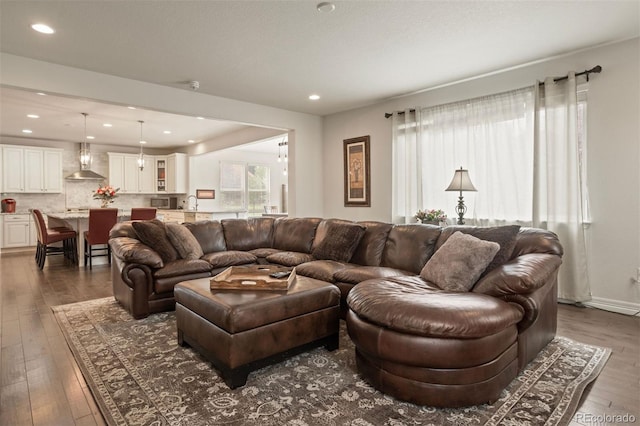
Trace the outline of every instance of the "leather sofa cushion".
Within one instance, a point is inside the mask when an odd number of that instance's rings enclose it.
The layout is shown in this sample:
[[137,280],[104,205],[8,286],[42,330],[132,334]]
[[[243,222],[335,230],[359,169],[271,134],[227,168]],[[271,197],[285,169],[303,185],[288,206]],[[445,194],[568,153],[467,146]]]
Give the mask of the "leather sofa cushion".
[[207,253],[223,251],[227,250],[223,229],[221,223],[217,221],[198,221],[196,222],[187,223],[183,225],[188,229],[189,229],[201,246],[203,253]]
[[421,271],[420,276],[426,281],[434,284],[441,289],[450,291],[463,292],[469,291],[474,285],[500,249],[500,244],[479,239],[471,235],[455,232],[435,253],[429,260]]
[[356,265],[330,260],[314,260],[316,261],[307,262],[296,266],[296,274],[313,278],[332,283],[335,282],[334,276],[335,272],[343,269],[357,267]]
[[317,227],[321,220],[318,218],[278,218],[274,224],[274,234],[273,247],[280,250],[284,251],[306,253],[310,253]]
[[507,226],[487,227],[459,226],[449,226],[443,229],[440,237],[436,245],[436,251],[446,242],[448,238],[456,232],[460,232],[471,235],[482,240],[494,242],[500,244],[500,249],[486,269],[485,274],[508,261],[511,257],[513,251],[516,244],[516,239],[521,226],[518,225],[511,225]]
[[122,221],[124,222],[119,222],[115,224],[112,228],[109,233],[109,238],[127,237],[137,239],[137,235],[132,225],[132,221]]
[[210,272],[212,268],[210,264],[204,260],[194,259],[179,259],[168,263],[162,268],[154,272],[154,277],[157,279],[164,278],[187,275],[197,273]]
[[[336,220],[323,220],[318,226],[315,238],[311,252],[314,258],[321,260],[332,260],[340,262],[348,262],[351,258],[357,246],[365,233],[365,227],[354,223]],[[323,237],[319,238],[320,233]]]
[[152,220],[146,221],[136,221],[132,222],[132,225],[135,230],[139,240],[143,243],[152,248],[159,254],[165,264],[173,261],[179,258],[178,253],[169,240],[164,223],[156,219]]
[[353,284],[357,284],[361,282],[369,279],[389,277],[400,276],[406,276],[417,275],[411,272],[393,268],[369,266],[360,266],[358,267],[339,270],[334,273],[334,280],[337,282],[341,282]]
[[280,252],[280,250],[272,248],[258,248],[256,249],[251,250],[248,252],[259,258],[267,258],[269,255]]
[[399,332],[420,336],[450,338],[478,338],[498,333],[519,322],[523,316],[522,311],[515,306],[494,297],[475,293],[458,293],[446,292],[429,285],[420,278],[413,276],[370,280],[359,284],[350,291],[347,301],[350,309],[361,318],[371,323]]
[[367,266],[380,266],[381,261],[386,242],[393,225],[387,223],[371,221],[357,222],[366,228],[364,234],[351,259],[351,263]]
[[221,221],[228,250],[238,250],[247,251],[258,248],[272,247],[273,243],[273,228],[275,219],[268,217],[262,217],[258,218],[238,219],[225,219]]
[[109,243],[114,255],[124,260],[125,262],[130,263],[147,265],[153,268],[162,268],[164,264],[163,260],[157,252],[141,242],[137,238],[123,237],[119,237],[110,240]]
[[419,274],[421,270],[433,253],[435,249],[435,245],[441,232],[441,228],[422,224],[404,224],[393,226],[389,233],[383,254],[381,266],[404,270]]
[[257,256],[247,252],[230,250],[222,252],[208,253],[203,256],[202,259],[208,262],[212,268],[250,264],[257,263]]
[[204,253],[198,241],[188,228],[183,225],[176,223],[167,223],[165,225],[168,237],[170,241],[182,259],[199,259]]
[[534,228],[521,228],[516,238],[516,243],[511,256],[512,259],[525,254],[534,253],[550,254],[562,257],[563,255],[563,249],[556,234],[550,231]]
[[314,261],[314,257],[309,254],[297,252],[288,251],[284,251],[269,255],[266,259],[269,263],[272,263],[287,266],[296,266],[306,262]]

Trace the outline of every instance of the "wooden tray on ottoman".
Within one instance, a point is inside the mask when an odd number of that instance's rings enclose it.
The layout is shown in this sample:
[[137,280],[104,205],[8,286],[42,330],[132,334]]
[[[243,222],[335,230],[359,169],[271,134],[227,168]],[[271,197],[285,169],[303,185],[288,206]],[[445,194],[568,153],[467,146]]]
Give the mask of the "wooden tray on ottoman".
[[[291,268],[272,265],[253,265],[251,266],[232,266],[213,277],[210,281],[210,289],[214,290],[268,290],[272,291],[276,290],[283,291],[287,291],[296,278],[295,268]],[[290,271],[289,276],[281,279],[271,277],[270,273]]]

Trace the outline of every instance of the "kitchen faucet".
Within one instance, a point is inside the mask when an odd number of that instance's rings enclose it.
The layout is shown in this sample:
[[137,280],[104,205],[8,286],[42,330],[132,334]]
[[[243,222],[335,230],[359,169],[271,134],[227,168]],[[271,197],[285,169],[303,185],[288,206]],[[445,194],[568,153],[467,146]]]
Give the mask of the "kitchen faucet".
[[198,207],[197,197],[194,195],[189,195],[187,198],[187,205],[189,201],[192,197],[195,199],[195,210],[197,213]]

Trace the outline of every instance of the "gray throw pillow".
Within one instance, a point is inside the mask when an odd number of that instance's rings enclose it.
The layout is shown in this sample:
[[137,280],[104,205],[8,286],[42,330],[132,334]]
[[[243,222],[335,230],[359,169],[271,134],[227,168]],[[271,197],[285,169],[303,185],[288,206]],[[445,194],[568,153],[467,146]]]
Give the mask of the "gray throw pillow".
[[166,226],[168,238],[177,251],[181,258],[196,260],[203,256],[204,252],[198,241],[188,228],[178,223],[167,223]]
[[343,262],[348,262],[353,255],[366,230],[363,226],[354,223],[336,222],[328,222],[325,236],[319,244],[313,248],[311,253],[314,258],[324,260],[331,260]]
[[458,292],[465,292],[470,290],[501,248],[498,243],[481,240],[473,236],[456,231],[433,255],[422,269],[420,276],[425,280],[432,283],[443,290]]
[[178,253],[168,238],[164,223],[156,219],[152,220],[146,221],[133,221],[132,225],[135,230],[139,240],[144,244],[155,250],[160,256],[165,264],[174,261],[178,259]]

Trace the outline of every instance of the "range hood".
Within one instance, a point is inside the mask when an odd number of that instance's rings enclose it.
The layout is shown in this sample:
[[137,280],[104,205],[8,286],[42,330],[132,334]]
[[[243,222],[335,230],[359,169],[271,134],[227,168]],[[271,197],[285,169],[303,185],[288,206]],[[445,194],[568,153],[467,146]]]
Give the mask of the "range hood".
[[98,173],[94,172],[87,168],[84,168],[81,166],[80,170],[79,170],[64,178],[67,180],[106,180],[106,178]]

